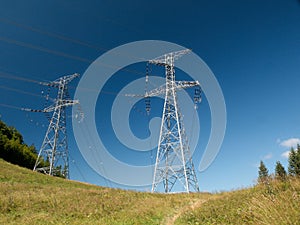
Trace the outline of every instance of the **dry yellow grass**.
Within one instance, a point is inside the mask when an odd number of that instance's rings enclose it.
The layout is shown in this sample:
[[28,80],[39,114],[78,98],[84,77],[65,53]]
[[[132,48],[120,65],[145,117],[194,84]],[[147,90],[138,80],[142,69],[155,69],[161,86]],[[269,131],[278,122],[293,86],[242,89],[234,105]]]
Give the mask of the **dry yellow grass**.
[[0,224],[119,224],[164,224],[165,218],[175,215],[176,211],[189,205],[196,201],[208,198],[210,194],[153,194],[105,188],[43,175],[17,166],[12,165],[0,159]]
[[258,225],[262,224],[269,225],[282,225],[286,224],[295,225],[300,225],[300,179],[292,179],[286,182],[271,181],[269,185],[259,185],[252,188],[220,194],[218,199],[208,201],[192,212],[185,213],[177,220],[175,224],[199,224],[203,225],[208,224],[249,224]]
[[295,179],[285,183],[279,182],[272,182],[267,186],[256,186],[252,188],[212,195],[207,193],[183,194],[154,194],[105,188],[43,175],[8,163],[0,159],[0,224],[97,224],[106,225],[135,224],[139,225],[166,224],[202,224],[273,224],[300,224],[300,181]]

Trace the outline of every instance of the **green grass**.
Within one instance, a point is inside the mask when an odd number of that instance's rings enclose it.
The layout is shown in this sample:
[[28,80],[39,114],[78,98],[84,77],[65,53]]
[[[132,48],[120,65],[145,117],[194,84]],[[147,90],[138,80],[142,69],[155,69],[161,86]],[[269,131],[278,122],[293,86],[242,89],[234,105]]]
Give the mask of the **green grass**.
[[258,185],[252,188],[219,194],[215,200],[209,200],[194,211],[184,214],[177,220],[175,224],[199,224],[203,225],[220,224],[250,224],[257,225],[261,224],[276,225],[276,224],[281,225],[287,224],[294,225],[300,225],[300,180],[295,179],[284,183],[276,181],[271,181],[269,185]]
[[0,224],[110,224],[164,224],[167,218],[171,217],[176,211],[200,199],[207,199],[211,194],[180,194],[178,195],[154,194],[105,188],[62,179],[41,174],[10,164],[0,159]]
[[194,194],[155,194],[106,188],[62,179],[41,174],[8,163],[0,159],[0,224],[106,224],[110,225],[131,224],[174,224],[218,224],[300,224],[300,180],[293,180],[287,183],[272,182],[269,186],[260,186],[236,191],[217,194],[200,193]]

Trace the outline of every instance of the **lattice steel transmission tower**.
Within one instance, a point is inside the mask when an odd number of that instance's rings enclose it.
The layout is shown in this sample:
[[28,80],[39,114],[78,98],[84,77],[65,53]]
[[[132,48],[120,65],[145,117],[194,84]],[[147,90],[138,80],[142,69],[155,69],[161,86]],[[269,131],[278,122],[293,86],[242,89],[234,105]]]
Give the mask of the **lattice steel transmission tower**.
[[[46,113],[53,112],[48,128],[41,147],[33,170],[42,172],[46,174],[51,175],[61,176],[65,178],[69,179],[69,156],[67,139],[66,120],[66,107],[74,105],[79,104],[79,100],[71,100],[68,94],[68,89],[67,84],[80,75],[76,73],[74,74],[62,77],[52,82],[42,82],[41,84],[49,87],[53,87],[58,89],[57,97],[55,100],[54,104],[41,110],[24,109],[24,110],[34,112],[42,112]],[[42,163],[42,159],[46,160],[46,165]]]
[[198,87],[200,91],[200,83],[197,81],[176,81],[175,76],[174,61],[178,59],[182,56],[190,52],[190,49],[183,50],[169,53],[149,61],[149,63],[165,67],[166,83],[162,86],[145,93],[145,98],[150,97],[165,94],[164,104],[158,146],[153,179],[151,192],[155,192],[159,185],[163,184],[164,192],[169,193],[177,182],[183,186],[185,192],[190,192],[192,188],[198,193],[199,188],[190,150],[188,141],[183,123],[183,118],[178,105],[177,96],[177,90],[193,87]]

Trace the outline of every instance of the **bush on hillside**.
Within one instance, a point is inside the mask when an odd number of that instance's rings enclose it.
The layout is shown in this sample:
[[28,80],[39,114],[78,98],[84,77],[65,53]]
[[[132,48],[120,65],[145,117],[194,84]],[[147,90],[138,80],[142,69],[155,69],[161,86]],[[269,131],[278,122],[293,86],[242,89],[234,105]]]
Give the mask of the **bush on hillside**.
[[34,146],[29,146],[24,143],[22,135],[13,127],[11,127],[7,126],[4,122],[0,120],[0,158],[2,158],[7,161],[14,164],[31,169],[33,169],[37,156],[36,150]]

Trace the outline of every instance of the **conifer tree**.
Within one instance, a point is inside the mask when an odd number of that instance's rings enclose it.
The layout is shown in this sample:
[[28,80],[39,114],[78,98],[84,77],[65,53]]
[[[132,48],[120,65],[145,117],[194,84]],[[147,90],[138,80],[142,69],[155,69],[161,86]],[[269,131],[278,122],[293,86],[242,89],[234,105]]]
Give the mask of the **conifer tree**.
[[298,145],[296,150],[293,148],[291,148],[288,161],[289,163],[288,171],[290,176],[295,176],[300,177],[300,146]]
[[275,173],[275,178],[282,181],[286,180],[287,174],[285,169],[282,164],[278,161],[276,162]]
[[263,162],[264,161],[260,161],[259,172],[258,170],[259,175],[258,180],[259,183],[265,183],[267,182],[269,177],[269,173],[268,170]]

